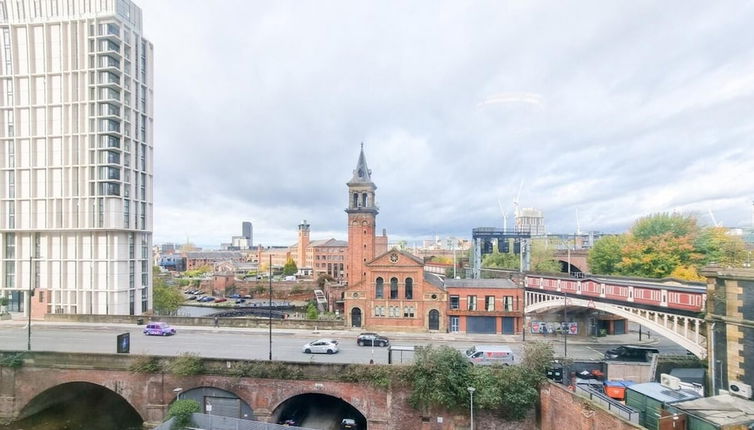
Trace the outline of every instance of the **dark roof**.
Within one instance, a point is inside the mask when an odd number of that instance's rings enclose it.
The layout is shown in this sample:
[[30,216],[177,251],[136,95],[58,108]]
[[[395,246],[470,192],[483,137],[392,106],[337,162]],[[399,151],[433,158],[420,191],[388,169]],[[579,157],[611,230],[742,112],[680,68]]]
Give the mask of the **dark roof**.
[[502,288],[506,289],[519,288],[521,287],[510,279],[446,279],[445,284],[445,288]]
[[333,238],[329,239],[311,241],[308,246],[317,247],[348,247],[348,241],[337,240]]
[[353,171],[353,176],[348,185],[363,184],[372,184],[371,176],[371,171],[368,167],[366,161],[363,148],[363,143],[362,143],[359,157],[356,168]]

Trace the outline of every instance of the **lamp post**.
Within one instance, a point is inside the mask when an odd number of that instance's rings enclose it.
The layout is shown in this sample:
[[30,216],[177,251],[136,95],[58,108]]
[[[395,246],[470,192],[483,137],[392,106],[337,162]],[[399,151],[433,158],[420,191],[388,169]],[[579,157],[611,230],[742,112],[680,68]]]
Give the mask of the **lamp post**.
[[33,257],[30,255],[29,260],[30,269],[29,267],[29,280],[28,297],[27,304],[28,302],[27,313],[28,320],[27,323],[27,351],[31,351],[31,315],[32,297],[34,292],[33,289]]
[[473,395],[475,391],[474,387],[469,386],[467,389],[470,394],[470,430],[474,430],[474,423],[473,404]]
[[180,396],[181,392],[183,389],[182,387],[177,387],[172,390],[176,395],[177,399],[175,400],[180,400]]
[[269,304],[268,308],[269,326],[269,361],[272,361],[272,256],[270,253],[269,258]]

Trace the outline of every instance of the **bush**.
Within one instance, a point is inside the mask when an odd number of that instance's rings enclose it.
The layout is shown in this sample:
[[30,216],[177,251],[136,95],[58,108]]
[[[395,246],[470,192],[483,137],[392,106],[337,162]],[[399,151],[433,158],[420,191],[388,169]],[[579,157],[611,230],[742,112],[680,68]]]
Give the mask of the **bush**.
[[338,380],[345,382],[364,383],[381,388],[389,388],[393,380],[397,374],[395,368],[389,366],[377,365],[354,365],[347,366],[344,372],[339,373]]
[[307,319],[311,320],[315,320],[318,319],[318,315],[319,315],[318,311],[316,307],[313,303],[309,303],[309,304],[306,311],[306,315]]
[[415,354],[415,361],[407,371],[407,376],[412,386],[412,390],[409,400],[409,404],[416,409],[424,409],[430,407],[440,407],[450,410],[460,410],[466,407],[469,401],[469,396],[467,389],[470,378],[471,365],[466,357],[459,351],[448,346],[434,347],[430,345],[425,347],[417,347]]
[[23,365],[23,353],[13,353],[15,354],[3,355],[0,359],[0,367],[19,368]]
[[153,356],[145,356],[137,356],[134,361],[129,367],[129,370],[134,373],[157,373],[162,371],[162,366],[158,358]]
[[271,362],[242,362],[231,368],[228,373],[232,376],[271,379],[299,380],[304,378],[304,374],[302,370],[296,367],[288,365],[284,363],[275,361]]
[[185,399],[181,400],[176,400],[171,406],[168,412],[168,418],[172,417],[175,419],[170,429],[176,430],[183,429],[191,423],[191,415],[194,413],[199,413],[201,410],[200,406],[196,401],[189,399]]
[[173,359],[169,366],[169,370],[176,375],[185,376],[190,376],[204,373],[204,364],[201,358],[194,354],[189,353],[185,353]]

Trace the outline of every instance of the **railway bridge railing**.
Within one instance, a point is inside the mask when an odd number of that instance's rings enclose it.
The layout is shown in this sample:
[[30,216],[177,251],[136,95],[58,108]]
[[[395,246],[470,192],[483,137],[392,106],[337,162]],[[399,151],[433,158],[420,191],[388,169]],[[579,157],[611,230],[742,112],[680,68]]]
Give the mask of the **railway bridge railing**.
[[705,332],[704,319],[675,313],[671,309],[666,312],[650,309],[646,309],[637,304],[618,304],[600,301],[599,298],[583,297],[574,297],[568,294],[533,291],[527,290],[525,313],[531,313],[558,308],[565,306],[587,308],[610,313],[619,316],[648,328],[678,344],[700,358],[705,358],[707,353],[706,337],[701,334]]

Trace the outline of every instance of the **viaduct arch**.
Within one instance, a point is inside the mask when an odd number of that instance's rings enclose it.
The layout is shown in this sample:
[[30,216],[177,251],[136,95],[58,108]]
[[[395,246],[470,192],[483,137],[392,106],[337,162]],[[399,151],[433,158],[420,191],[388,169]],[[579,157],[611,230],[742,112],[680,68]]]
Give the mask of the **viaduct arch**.
[[[299,396],[318,395],[338,399],[362,416],[370,430],[388,430],[390,422],[402,422],[415,428],[422,428],[421,414],[409,406],[406,400],[408,393],[399,388],[390,390],[373,387],[368,384],[317,379],[316,374],[327,375],[338,374],[342,365],[311,365],[313,372],[306,372],[311,379],[288,380],[253,378],[209,374],[182,376],[169,373],[135,373],[128,370],[129,364],[135,358],[121,355],[101,355],[43,352],[24,353],[24,364],[18,368],[0,367],[0,422],[14,420],[33,414],[53,400],[49,393],[61,393],[68,384],[82,384],[103,390],[128,405],[145,423],[154,424],[162,422],[169,406],[176,398],[176,388],[187,394],[194,390],[208,387],[229,392],[248,404],[257,420],[269,422],[278,418],[286,403]],[[218,361],[212,368],[224,367],[229,361],[206,359],[211,362]]]

